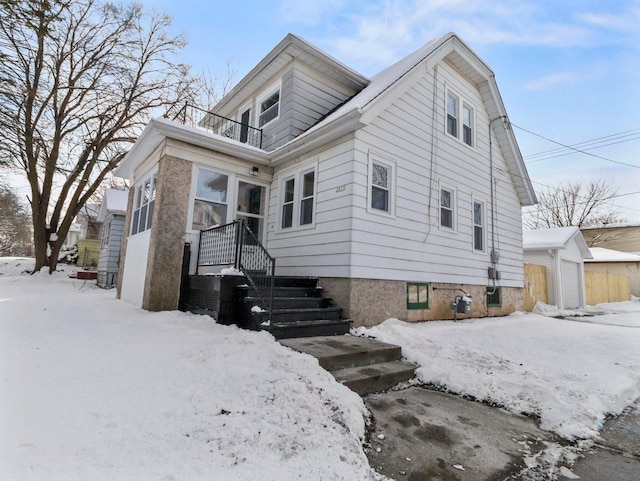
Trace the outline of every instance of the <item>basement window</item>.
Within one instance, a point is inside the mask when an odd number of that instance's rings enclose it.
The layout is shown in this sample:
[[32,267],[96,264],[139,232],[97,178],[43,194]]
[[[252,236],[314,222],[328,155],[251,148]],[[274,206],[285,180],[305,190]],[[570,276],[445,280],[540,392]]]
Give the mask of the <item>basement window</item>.
[[486,287],[486,303],[487,307],[501,307],[501,287]]
[[426,309],[430,306],[428,304],[429,296],[429,283],[407,283],[407,309]]

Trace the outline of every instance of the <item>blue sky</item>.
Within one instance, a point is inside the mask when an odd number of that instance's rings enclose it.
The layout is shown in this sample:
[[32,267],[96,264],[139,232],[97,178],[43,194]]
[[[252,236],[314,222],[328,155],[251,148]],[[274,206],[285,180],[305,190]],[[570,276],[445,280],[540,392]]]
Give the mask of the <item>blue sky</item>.
[[[453,30],[492,67],[512,123],[550,139],[569,145],[624,132],[621,136],[609,139],[616,144],[587,151],[614,161],[640,166],[640,0],[612,1],[568,0],[561,1],[533,0],[502,2],[492,0],[439,0],[427,1],[407,0],[353,1],[347,0],[246,2],[144,0],[146,7],[169,13],[174,16],[174,30],[186,32],[189,42],[183,57],[197,71],[206,70],[224,77],[227,59],[236,71],[235,81],[239,80],[289,32],[295,33],[366,76],[371,76],[434,38]],[[564,181],[587,181],[602,178],[615,184],[620,194],[640,191],[640,169],[578,153],[545,159],[534,155],[560,146],[515,127],[521,149],[536,188]],[[629,221],[640,222],[640,194],[622,196],[616,201]]]

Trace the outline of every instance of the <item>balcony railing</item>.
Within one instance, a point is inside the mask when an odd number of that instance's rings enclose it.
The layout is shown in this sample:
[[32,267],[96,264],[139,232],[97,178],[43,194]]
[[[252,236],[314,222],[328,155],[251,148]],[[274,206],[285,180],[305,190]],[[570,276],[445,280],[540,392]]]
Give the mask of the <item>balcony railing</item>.
[[262,130],[213,113],[190,104],[186,102],[184,106],[173,118],[174,121],[178,121],[186,125],[203,128],[215,134],[223,136],[258,148],[262,148]]

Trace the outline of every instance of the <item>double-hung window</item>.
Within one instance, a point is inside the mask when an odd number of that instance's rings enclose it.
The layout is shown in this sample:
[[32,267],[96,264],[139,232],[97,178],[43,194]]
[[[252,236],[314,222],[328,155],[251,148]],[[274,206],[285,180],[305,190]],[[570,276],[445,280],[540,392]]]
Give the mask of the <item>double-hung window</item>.
[[101,237],[101,250],[107,250],[109,246],[110,228],[110,221],[105,221],[102,226]]
[[197,230],[203,230],[216,225],[221,225],[225,224],[227,220],[228,200],[228,187],[229,179],[227,175],[212,170],[201,168],[197,168],[197,179],[193,213],[192,229]]
[[393,162],[383,160],[374,155],[370,154],[369,159],[368,205],[368,210],[371,212],[385,213],[392,214],[394,209],[395,182],[394,171],[395,167]]
[[461,141],[470,147],[474,147],[475,142],[474,137],[475,112],[473,107],[470,103],[463,100],[457,95],[448,90],[446,98],[446,130],[447,134]]
[[155,201],[156,191],[157,174],[153,174],[142,181],[136,188],[134,200],[134,207],[131,231],[132,235],[145,231],[151,228]]
[[260,128],[275,119],[279,116],[280,93],[280,86],[278,85],[275,89],[271,89],[268,94],[261,99],[258,104],[259,110],[259,126]]
[[440,226],[450,229],[454,229],[454,212],[455,198],[454,191],[450,189],[446,188],[441,188],[440,193]]
[[485,247],[484,235],[485,229],[485,222],[484,203],[475,201],[473,203],[473,240],[474,250],[479,251],[484,251]]
[[313,225],[315,221],[314,214],[315,209],[316,185],[316,166],[310,168],[302,169],[285,177],[281,184],[282,193],[281,196],[281,214],[280,225],[281,229],[286,229]]
[[452,136],[458,138],[458,119],[459,101],[458,97],[448,91],[447,96],[447,124],[446,122],[447,133]]

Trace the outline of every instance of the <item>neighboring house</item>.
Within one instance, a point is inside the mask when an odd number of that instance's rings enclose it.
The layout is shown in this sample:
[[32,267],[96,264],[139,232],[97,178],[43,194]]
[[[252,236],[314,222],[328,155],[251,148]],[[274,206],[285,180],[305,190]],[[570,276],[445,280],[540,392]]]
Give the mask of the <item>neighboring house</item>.
[[107,189],[96,220],[101,223],[100,250],[98,265],[97,280],[97,284],[106,287],[116,286],[120,260],[120,254],[124,228],[128,196],[128,192],[124,190]]
[[98,264],[100,249],[100,240],[101,224],[98,218],[100,208],[100,204],[95,204],[91,203],[82,207],[76,218],[76,223],[80,225],[80,229],[78,243],[78,259],[76,264],[81,267],[95,269]]
[[605,272],[618,275],[623,275],[628,277],[631,294],[635,296],[640,296],[640,255],[597,247],[591,247],[590,251],[592,255],[592,259],[585,260],[585,271],[598,272]]
[[324,290],[356,325],[373,325],[391,317],[412,321],[452,317],[451,302],[463,291],[472,296],[471,315],[506,314],[522,308],[523,270],[521,207],[537,202],[491,69],[455,33],[439,37],[369,80],[295,35],[289,34],[208,113],[201,113],[195,126],[186,125],[196,109],[185,108],[177,120],[152,119],[121,164],[116,174],[131,181],[119,291],[121,298],[150,310],[169,310],[178,308],[184,243],[191,244],[190,274],[197,270],[200,229],[242,219],[276,260],[276,274],[318,277]]
[[581,231],[589,247],[598,247],[620,251],[624,252],[640,254],[640,225],[636,224],[612,224],[602,227],[596,227],[582,228]]
[[547,275],[548,303],[562,309],[584,308],[586,304],[586,294],[584,270],[584,260],[592,258],[589,249],[578,227],[559,227],[557,228],[541,229],[523,232],[524,259],[526,263],[545,266]]

